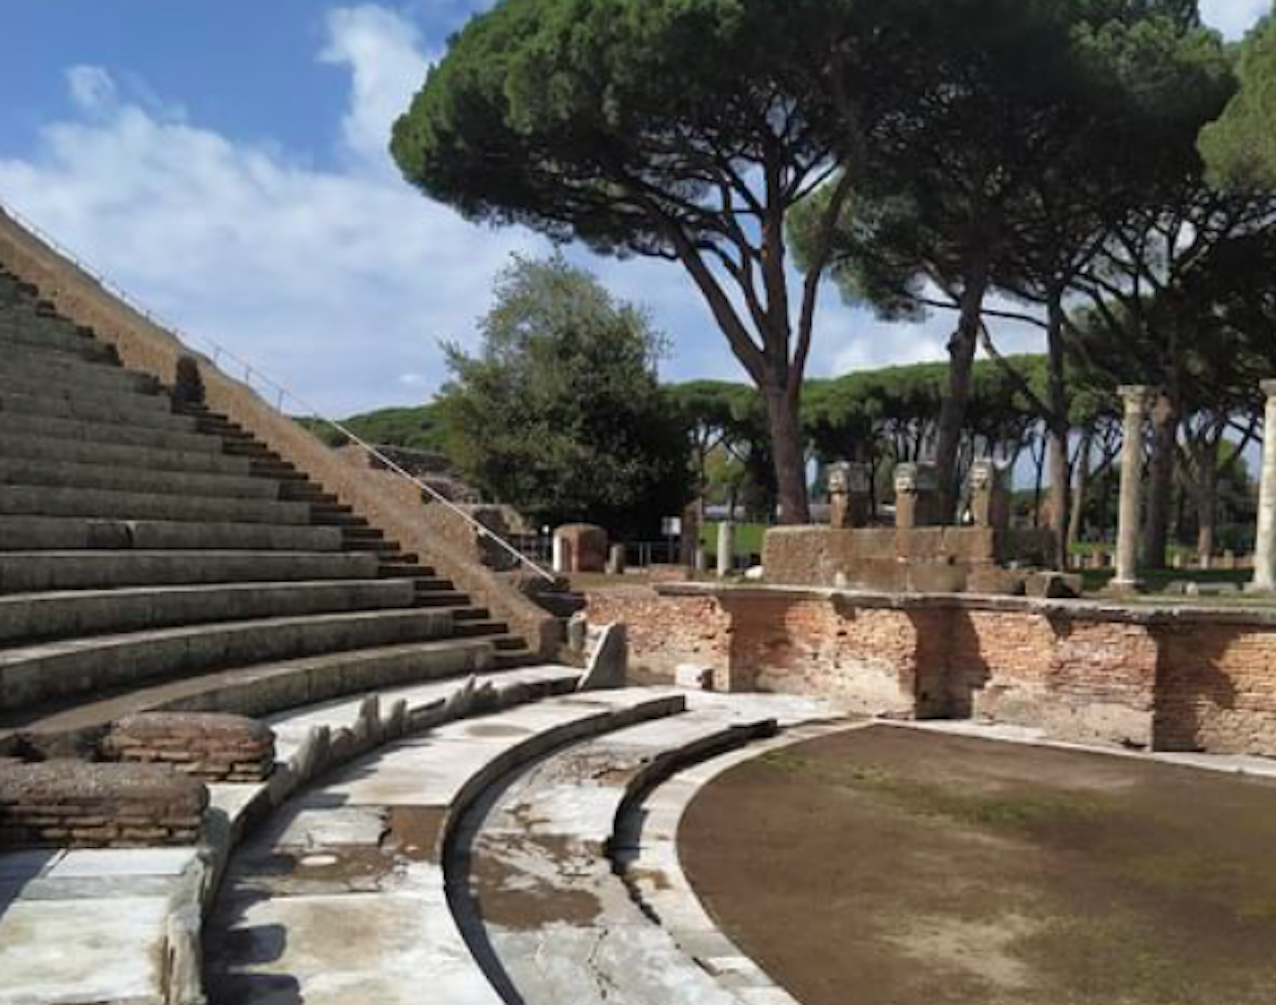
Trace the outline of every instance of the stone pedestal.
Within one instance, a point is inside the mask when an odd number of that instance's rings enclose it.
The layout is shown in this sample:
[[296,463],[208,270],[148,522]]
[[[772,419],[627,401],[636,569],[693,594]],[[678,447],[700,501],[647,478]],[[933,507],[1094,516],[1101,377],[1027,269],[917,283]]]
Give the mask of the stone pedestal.
[[1262,389],[1266,397],[1266,418],[1261,478],[1257,536],[1252,589],[1261,592],[1276,592],[1276,379],[1262,382]]
[[730,521],[724,521],[718,525],[717,558],[717,574],[719,578],[726,578],[733,571],[734,563],[735,539],[735,525]]
[[1008,473],[1004,471],[991,459],[980,459],[972,465],[970,477],[971,489],[971,513],[974,524],[979,527],[1000,530],[1008,529],[1010,525],[1011,501]]
[[608,558],[608,535],[604,528],[584,524],[562,526],[554,532],[554,572],[562,574],[585,573],[601,573],[605,571]]
[[836,529],[855,529],[867,526],[871,512],[871,478],[868,466],[861,464],[842,463],[833,465],[828,469],[828,484],[830,500],[830,526]]
[[909,530],[920,527],[936,526],[939,522],[940,501],[936,468],[929,464],[902,464],[895,469],[896,515],[896,528],[902,530]]
[[1144,430],[1147,417],[1156,395],[1155,388],[1140,386],[1122,386],[1119,391],[1124,403],[1124,415],[1116,573],[1110,588],[1117,591],[1133,591],[1139,588],[1138,568],[1142,496],[1143,451]]

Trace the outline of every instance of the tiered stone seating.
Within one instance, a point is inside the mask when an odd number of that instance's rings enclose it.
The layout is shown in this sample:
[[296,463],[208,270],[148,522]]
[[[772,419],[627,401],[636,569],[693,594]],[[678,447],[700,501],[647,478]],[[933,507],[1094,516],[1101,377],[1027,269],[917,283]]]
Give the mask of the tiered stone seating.
[[[730,999],[630,902],[606,855],[622,806],[649,783],[682,763],[772,728],[768,710],[709,703],[687,717],[683,694],[638,688],[578,695],[579,670],[534,664],[556,638],[534,617],[440,542],[435,561],[518,623],[533,645],[236,423],[207,409],[201,396],[122,367],[116,350],[63,316],[32,287],[0,266],[0,797],[0,845],[8,805],[23,813],[23,835],[84,832],[84,845],[0,855],[0,1005],[79,1001],[176,1003],[293,1000],[321,1003],[441,1001],[497,1005],[514,975],[534,999],[589,1001],[590,965],[541,977],[512,965],[524,937],[538,946],[558,913],[570,924],[581,895],[602,897],[612,912],[570,931],[573,948],[603,938],[648,949],[651,971],[633,1001]],[[512,881],[549,883],[539,925],[512,934],[480,915],[507,894],[499,885],[469,892],[472,862]],[[222,406],[330,482],[343,479],[311,445],[290,442],[294,428],[241,389],[220,388]],[[167,793],[167,786],[209,804],[197,833],[185,815],[142,820],[144,805],[95,831],[90,819],[114,813],[128,791]],[[339,489],[421,551],[436,548],[416,524],[361,484]],[[246,836],[217,902],[206,988],[199,940],[228,854]],[[91,293],[59,288],[67,274],[54,262],[52,294],[72,310],[116,316]],[[156,343],[115,343],[133,363],[171,376],[172,364],[147,357]],[[67,764],[18,764],[67,754],[124,761],[77,772]],[[535,821],[582,810],[542,842]],[[43,812],[49,792],[68,807],[66,821]],[[513,773],[546,756],[544,765],[500,792]],[[143,713],[230,713],[262,721]],[[537,876],[515,874],[542,853]],[[585,870],[574,879],[556,847]],[[497,853],[502,841],[517,851],[512,861]],[[607,979],[626,979],[620,957]],[[120,339],[110,319],[98,329]]]
[[151,709],[236,711],[257,715],[372,688],[517,665],[530,657],[522,641],[480,607],[239,427],[193,402],[179,401],[152,377],[120,367],[113,349],[63,317],[17,276],[0,270],[0,683],[0,751],[54,752],[82,745],[123,714]]

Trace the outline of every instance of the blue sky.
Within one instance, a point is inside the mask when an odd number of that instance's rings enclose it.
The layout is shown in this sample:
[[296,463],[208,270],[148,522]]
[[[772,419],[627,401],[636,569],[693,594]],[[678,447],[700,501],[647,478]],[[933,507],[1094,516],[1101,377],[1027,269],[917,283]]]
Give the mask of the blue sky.
[[[487,309],[492,279],[513,253],[547,251],[544,241],[524,231],[477,229],[414,193],[397,177],[384,150],[388,129],[454,31],[483,3],[476,0],[428,0],[360,6],[285,0],[4,0],[5,57],[0,68],[0,200],[23,213],[129,291],[186,330],[221,342],[333,414],[425,400],[445,377],[439,340],[474,341],[476,319]],[[682,271],[665,263],[598,260],[581,255],[616,294],[648,305],[674,344],[666,376],[741,378],[739,370]],[[950,320],[940,315],[919,325],[887,325],[842,305],[829,289],[820,316],[812,372],[818,375],[883,364],[941,358]],[[1240,35],[1268,8],[1268,0],[1204,0],[1207,18],[1232,38]],[[1036,349],[1034,334],[1008,330],[999,335],[1007,349]]]

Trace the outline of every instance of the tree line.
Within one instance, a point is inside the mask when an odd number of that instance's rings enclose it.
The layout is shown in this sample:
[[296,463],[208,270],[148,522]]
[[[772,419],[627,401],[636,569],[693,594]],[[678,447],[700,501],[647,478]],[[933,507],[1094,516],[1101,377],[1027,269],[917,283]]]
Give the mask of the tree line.
[[[590,274],[556,254],[547,259],[516,257],[499,278],[475,351],[447,346],[450,378],[435,401],[419,408],[388,409],[346,421],[349,428],[372,442],[443,454],[463,478],[494,500],[512,504],[538,525],[582,521],[602,523],[618,537],[647,541],[659,537],[661,518],[682,514],[687,504],[717,505],[761,523],[773,522],[779,497],[765,403],[754,387],[719,380],[664,384],[659,373],[665,343],[642,309],[614,298]],[[894,466],[930,458],[939,439],[948,363],[892,367],[806,383],[800,423],[805,471],[822,471],[829,463],[851,459],[869,468],[874,510],[891,499]],[[1044,499],[1050,431],[1047,405],[1051,361],[1043,354],[975,361],[956,466],[961,481],[976,457],[992,457],[1022,474],[1022,519],[1049,524],[1052,504]],[[1202,556],[1216,551],[1216,529],[1225,517],[1252,518],[1244,453],[1257,434],[1257,418],[1240,388],[1233,400],[1219,390],[1192,406],[1180,448],[1170,507],[1179,537],[1187,528],[1198,535]],[[1113,388],[1131,379],[1124,357],[1106,357],[1070,368],[1068,547],[1111,535],[1121,430],[1120,401]],[[1203,356],[1194,367],[1199,379],[1214,379],[1235,360]]]

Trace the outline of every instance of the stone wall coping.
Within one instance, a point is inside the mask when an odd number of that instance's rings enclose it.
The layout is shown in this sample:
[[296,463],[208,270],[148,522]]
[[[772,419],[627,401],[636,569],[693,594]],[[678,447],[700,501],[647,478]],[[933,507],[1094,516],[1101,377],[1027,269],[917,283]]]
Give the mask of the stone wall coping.
[[1246,609],[1214,605],[1133,605],[1101,600],[1070,600],[965,594],[896,594],[879,592],[803,586],[767,585],[729,585],[685,582],[658,584],[652,587],[659,596],[714,598],[724,602],[756,600],[827,601],[851,607],[905,611],[914,610],[954,609],[972,611],[1034,613],[1052,618],[1146,625],[1164,625],[1208,623],[1262,627],[1276,629],[1276,609]]

